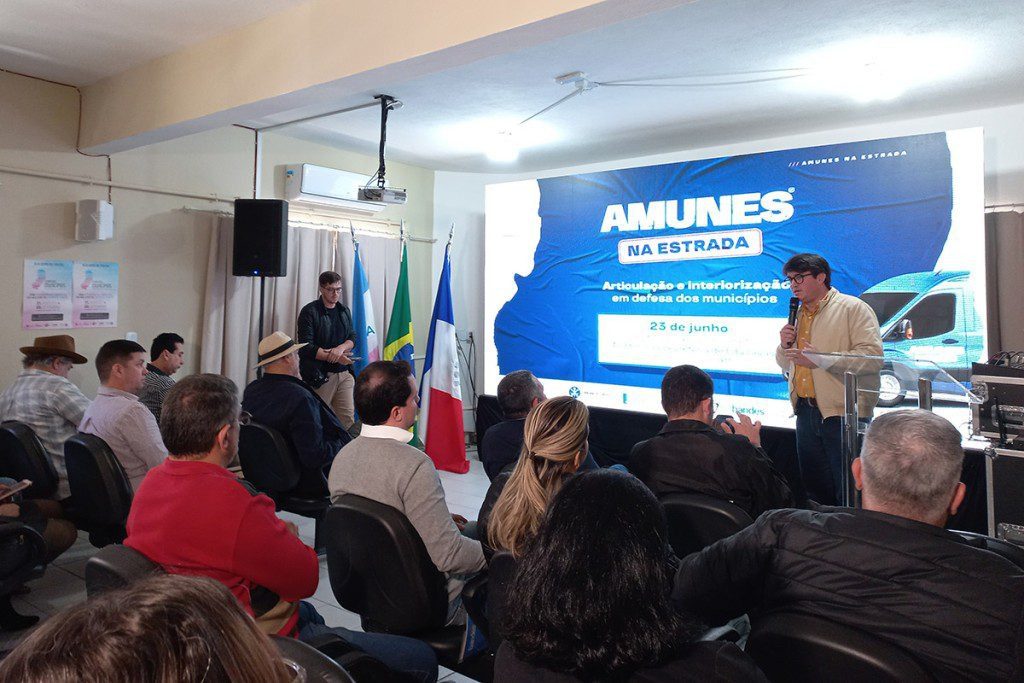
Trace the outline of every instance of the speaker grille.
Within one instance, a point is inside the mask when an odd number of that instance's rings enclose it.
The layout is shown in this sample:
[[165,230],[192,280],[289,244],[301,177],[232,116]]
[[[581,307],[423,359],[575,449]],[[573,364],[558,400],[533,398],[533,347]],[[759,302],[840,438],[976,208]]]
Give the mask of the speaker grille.
[[233,256],[233,276],[248,276],[283,277],[287,275],[288,223],[288,202],[276,199],[236,199],[235,206]]

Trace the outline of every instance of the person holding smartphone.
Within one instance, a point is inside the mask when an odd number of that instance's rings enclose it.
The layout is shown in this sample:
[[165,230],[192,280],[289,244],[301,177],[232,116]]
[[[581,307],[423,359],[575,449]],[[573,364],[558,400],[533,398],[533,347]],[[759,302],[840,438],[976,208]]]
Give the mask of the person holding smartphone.
[[355,344],[355,333],[350,310],[341,302],[342,278],[337,272],[327,271],[319,275],[319,298],[303,307],[299,313],[295,339],[305,347],[300,352],[300,376],[332,408],[346,430],[353,426],[355,419],[353,392],[355,380],[352,364],[356,359],[352,357],[352,350]]
[[[19,522],[34,529],[43,537],[46,550],[44,561],[48,564],[70,547],[77,539],[77,530],[70,521],[63,519],[48,519],[32,500],[22,500],[21,490],[29,488],[23,484],[31,485],[30,481],[17,482],[11,478],[0,477],[0,523]],[[27,628],[38,622],[39,616],[23,615],[17,612],[11,603],[11,594],[0,596],[0,631],[15,631]],[[27,551],[16,537],[0,544],[0,578],[5,577],[25,561]]]

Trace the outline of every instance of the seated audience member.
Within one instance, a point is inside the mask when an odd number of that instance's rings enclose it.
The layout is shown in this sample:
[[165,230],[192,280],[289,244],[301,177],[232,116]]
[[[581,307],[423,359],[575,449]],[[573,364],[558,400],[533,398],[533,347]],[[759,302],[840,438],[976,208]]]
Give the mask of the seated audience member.
[[659,497],[672,493],[698,493],[733,502],[754,517],[769,509],[793,506],[793,498],[786,480],[774,467],[760,446],[760,422],[752,423],[749,417],[741,414],[738,421],[731,419],[727,423],[735,433],[725,433],[714,426],[713,381],[707,373],[692,365],[681,365],[670,369],[664,376],[661,387],[662,404],[669,420],[657,435],[633,446],[627,468]]
[[26,424],[34,431],[55,468],[59,480],[56,499],[62,501],[70,497],[64,453],[64,442],[75,434],[90,401],[68,378],[73,365],[86,363],[88,359],[75,352],[75,340],[69,335],[36,337],[32,346],[21,347],[23,369],[12,384],[0,396],[0,420],[15,420]]
[[161,407],[166,394],[174,384],[172,377],[182,366],[184,362],[183,338],[176,333],[166,332],[160,334],[153,340],[150,350],[150,362],[146,365],[147,373],[144,379],[143,386],[138,398],[153,414],[159,424]]
[[206,578],[159,575],[142,580],[124,589],[106,592],[57,614],[19,644],[0,664],[0,680],[28,683],[87,683],[128,682],[231,683],[239,680],[263,683],[288,683],[295,680],[296,671],[287,665],[269,638],[263,634],[222,585]]
[[332,409],[300,378],[298,350],[306,344],[297,344],[285,334],[278,331],[263,339],[259,345],[259,367],[264,367],[264,374],[246,387],[243,394],[242,407],[255,421],[279,431],[291,445],[301,465],[300,479],[293,493],[317,498],[328,494],[323,471],[329,467],[338,451],[351,439]]
[[[47,519],[38,507],[51,501],[22,500],[19,493],[15,495],[0,502],[0,524],[8,522],[18,522],[32,528],[42,536],[45,546],[44,564],[48,564],[70,547],[77,539],[77,530],[71,522],[65,519]],[[10,573],[29,559],[26,548],[16,539],[9,539],[0,545],[0,580],[10,577]],[[15,611],[9,595],[0,595],[0,630],[7,631],[21,630],[35,624],[40,617],[21,615]],[[0,477],[0,494],[6,493],[16,482],[11,478]]]
[[98,436],[105,441],[122,465],[133,489],[137,490],[147,472],[163,462],[167,454],[156,420],[151,412],[139,401],[138,393],[142,388],[146,373],[145,349],[137,343],[129,340],[117,339],[105,343],[97,353],[96,364],[101,385],[95,399],[85,412],[79,428],[81,432]]
[[398,636],[365,633],[327,627],[315,607],[301,599],[312,595],[318,584],[319,565],[315,551],[300,540],[295,525],[277,518],[273,501],[262,494],[252,495],[225,466],[236,457],[240,424],[249,418],[239,412],[237,389],[232,381],[219,375],[197,374],[178,381],[165,398],[160,427],[170,453],[169,459],[149,473],[135,494],[127,524],[127,544],[171,573],[212,577],[228,587],[264,633],[309,639],[329,631],[396,669],[406,671],[423,681],[436,681],[437,667],[434,652],[422,642]]
[[415,423],[418,410],[417,386],[409,364],[403,361],[377,361],[368,365],[357,377],[354,389],[354,401],[363,425],[359,436],[344,447],[336,456],[329,475],[329,490],[333,501],[346,494],[354,494],[393,507],[406,516],[421,538],[435,567],[448,576],[448,588],[452,619],[461,618],[459,597],[466,578],[484,568],[485,564],[480,542],[463,536],[457,523],[464,525],[466,520],[449,513],[439,476],[430,459],[422,452],[408,444],[413,436],[409,429]]
[[549,502],[568,478],[575,474],[587,451],[589,410],[582,402],[569,397],[556,397],[539,403],[527,416],[523,433],[522,451],[514,470],[504,471],[492,482],[478,516],[478,530],[488,549],[509,551],[516,556],[521,555],[527,541],[535,534]]
[[866,433],[860,458],[853,462],[852,473],[862,494],[863,509],[823,507],[818,510],[779,510],[765,513],[748,528],[680,561],[673,597],[680,606],[715,624],[749,612],[756,627],[758,613],[792,610],[817,616],[876,635],[909,652],[939,680],[1020,680],[1024,673],[1024,570],[995,553],[984,550],[942,527],[962,502],[966,488],[959,480],[963,456],[960,433],[949,421],[925,410],[902,410],[876,417]]
[[[497,401],[505,420],[488,428],[478,446],[478,455],[489,479],[492,483],[500,472],[516,463],[519,458],[523,442],[524,425],[527,415],[533,407],[546,399],[542,384],[529,370],[520,370],[509,373],[499,383],[497,390]],[[584,470],[595,469],[599,466],[588,452],[580,468]]]
[[735,644],[719,641],[697,641],[702,629],[690,616],[675,612],[670,602],[671,578],[665,563],[667,532],[661,506],[648,489],[634,477],[621,472],[598,470],[572,477],[552,501],[536,535],[519,561],[506,598],[502,623],[505,640],[498,650],[494,679],[497,683],[519,681],[666,681],[693,680],[764,681],[763,675]]

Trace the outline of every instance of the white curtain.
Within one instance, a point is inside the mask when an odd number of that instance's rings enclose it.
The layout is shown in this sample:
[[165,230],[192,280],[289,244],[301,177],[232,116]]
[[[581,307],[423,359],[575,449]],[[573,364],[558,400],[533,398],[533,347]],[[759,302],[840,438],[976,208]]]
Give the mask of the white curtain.
[[[257,359],[259,308],[259,278],[232,276],[233,218],[224,216],[212,232],[204,297],[204,323],[201,352],[201,371],[221,374],[231,379],[241,388],[254,379]],[[265,279],[264,334],[279,330],[294,338],[298,310],[318,296],[318,275],[325,270],[335,270],[343,277],[343,299],[351,308],[352,296],[353,254],[351,234],[339,230],[317,229],[291,226],[289,230],[287,277]],[[400,245],[399,240],[373,236],[357,235],[364,267],[369,281],[379,339],[382,345],[399,269]]]

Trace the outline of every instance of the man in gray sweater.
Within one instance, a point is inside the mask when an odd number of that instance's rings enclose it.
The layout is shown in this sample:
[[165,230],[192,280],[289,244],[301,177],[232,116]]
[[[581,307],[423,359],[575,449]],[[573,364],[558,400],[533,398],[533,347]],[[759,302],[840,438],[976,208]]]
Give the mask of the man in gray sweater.
[[465,520],[449,513],[440,479],[430,459],[422,452],[408,444],[413,435],[407,430],[415,423],[418,410],[417,386],[409,364],[403,361],[377,361],[367,366],[355,381],[354,402],[362,423],[360,435],[342,448],[335,458],[329,474],[328,485],[332,501],[345,494],[353,494],[391,506],[405,514],[421,538],[434,565],[447,576],[451,618],[457,615],[462,587],[468,578],[486,566],[480,542],[462,536],[457,522],[464,524]]

